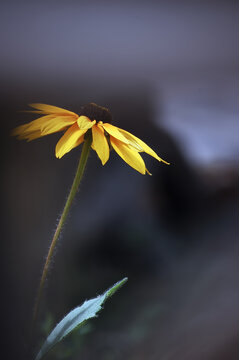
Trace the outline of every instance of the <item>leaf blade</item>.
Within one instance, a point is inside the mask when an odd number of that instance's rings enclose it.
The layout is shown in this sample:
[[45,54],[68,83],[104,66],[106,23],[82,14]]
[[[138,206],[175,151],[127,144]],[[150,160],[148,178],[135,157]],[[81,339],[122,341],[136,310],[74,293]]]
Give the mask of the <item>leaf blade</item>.
[[102,309],[102,306],[106,300],[110,297],[121,287],[127,282],[128,278],[125,278],[120,281],[116,283],[102,294],[93,299],[87,300],[81,305],[70,311],[55,327],[49,335],[43,344],[35,359],[35,360],[39,360],[49,352],[52,347],[53,347],[73,331],[83,325],[84,325],[87,320],[91,318],[96,317],[98,312]]

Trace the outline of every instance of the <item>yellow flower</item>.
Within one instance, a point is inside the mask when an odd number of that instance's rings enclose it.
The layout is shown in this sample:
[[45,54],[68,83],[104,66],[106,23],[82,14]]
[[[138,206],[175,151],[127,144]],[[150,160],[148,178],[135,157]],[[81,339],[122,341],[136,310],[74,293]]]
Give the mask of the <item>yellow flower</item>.
[[145,152],[158,160],[168,164],[167,162],[162,159],[145,143],[134,135],[111,124],[112,118],[108,109],[92,103],[83,106],[79,115],[73,112],[57,107],[44,104],[36,103],[29,105],[36,110],[30,112],[41,114],[41,117],[27,124],[19,126],[12,131],[12,135],[18,137],[18,139],[25,139],[29,141],[57,132],[66,130],[56,145],[55,152],[56,157],[60,158],[83,142],[86,136],[92,134],[92,141],[91,148],[95,150],[103,165],[108,161],[111,146],[126,163],[142,174],[149,173],[139,152]]

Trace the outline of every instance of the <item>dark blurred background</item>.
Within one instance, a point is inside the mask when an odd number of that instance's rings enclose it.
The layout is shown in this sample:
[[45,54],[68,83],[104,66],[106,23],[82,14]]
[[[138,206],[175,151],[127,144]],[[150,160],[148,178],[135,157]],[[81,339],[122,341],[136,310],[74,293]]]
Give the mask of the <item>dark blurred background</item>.
[[111,109],[115,124],[131,132],[145,141],[171,165],[163,165],[146,155],[144,159],[153,176],[143,176],[128,166],[113,152],[104,168],[92,151],[80,190],[62,235],[49,277],[41,310],[36,351],[49,331],[67,312],[87,299],[101,293],[115,282],[128,275],[129,281],[106,305],[101,314],[78,333],[68,338],[49,355],[49,359],[117,360],[121,359],[204,360],[235,360],[239,358],[239,245],[238,241],[239,201],[239,146],[238,142],[239,90],[238,3],[231,1],[76,1],[2,1],[0,7],[0,36],[1,40],[0,91],[2,125],[1,138],[3,219],[1,249],[2,299],[2,357],[8,359],[27,359],[26,350],[34,300],[46,253],[72,181],[80,154],[80,146],[58,161],[54,156],[54,148],[60,133],[28,143],[9,137],[11,129],[35,117],[18,111],[27,109],[27,103],[40,102],[55,105],[77,112],[84,103],[95,102]]

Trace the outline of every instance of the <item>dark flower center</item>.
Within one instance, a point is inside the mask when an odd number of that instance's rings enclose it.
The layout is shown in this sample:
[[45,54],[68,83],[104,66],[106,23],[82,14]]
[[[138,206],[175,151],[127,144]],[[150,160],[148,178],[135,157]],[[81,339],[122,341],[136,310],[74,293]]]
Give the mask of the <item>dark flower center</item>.
[[106,108],[98,105],[94,103],[90,103],[81,107],[80,115],[82,115],[88,117],[91,121],[96,120],[96,122],[102,121],[104,123],[111,123],[112,121],[112,117],[110,111]]

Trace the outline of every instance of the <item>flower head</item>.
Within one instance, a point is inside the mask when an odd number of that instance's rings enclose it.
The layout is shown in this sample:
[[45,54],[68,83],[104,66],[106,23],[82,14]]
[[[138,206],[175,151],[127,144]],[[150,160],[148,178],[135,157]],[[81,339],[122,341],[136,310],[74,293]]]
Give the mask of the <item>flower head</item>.
[[44,104],[37,103],[29,105],[36,110],[29,111],[42,115],[28,124],[20,125],[12,131],[12,135],[25,140],[29,141],[60,131],[65,131],[63,135],[56,145],[55,152],[56,157],[60,158],[83,142],[86,136],[92,136],[92,141],[91,148],[95,150],[103,165],[108,161],[111,146],[126,163],[142,174],[149,173],[139,152],[144,152],[158,160],[168,164],[167,162],[162,159],[145,143],[134,135],[111,124],[112,118],[110,111],[106,108],[97,105],[92,103],[82,106],[81,111],[79,115],[73,112],[57,107]]

